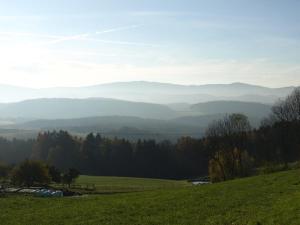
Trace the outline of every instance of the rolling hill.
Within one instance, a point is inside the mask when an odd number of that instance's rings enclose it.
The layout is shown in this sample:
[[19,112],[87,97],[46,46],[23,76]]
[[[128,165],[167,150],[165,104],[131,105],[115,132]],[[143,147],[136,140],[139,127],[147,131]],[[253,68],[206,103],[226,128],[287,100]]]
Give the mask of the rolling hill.
[[134,82],[122,82],[103,84],[84,87],[67,87],[49,88],[37,89],[17,87],[4,85],[0,85],[0,102],[14,102],[28,99],[47,98],[107,98],[120,99],[130,101],[134,101],[165,104],[182,102],[194,104],[199,102],[203,102],[221,100],[248,101],[253,102],[272,103],[279,98],[283,98],[292,91],[295,87],[271,88],[247,84],[242,83],[222,84],[194,85],[184,85],[139,81]]
[[101,98],[91,98],[87,99],[40,99],[30,100],[14,103],[4,103],[0,105],[0,117],[5,118],[32,118],[41,119],[74,118],[114,115],[127,116],[133,116],[145,118],[166,119],[176,116],[175,112],[166,106],[157,104],[143,103]]
[[0,135],[6,137],[31,137],[41,130],[66,130],[75,134],[84,135],[91,132],[100,133],[105,136],[112,137],[116,136],[133,140],[141,138],[161,140],[166,139],[174,141],[182,136],[201,137],[209,123],[215,120],[222,118],[225,114],[234,113],[242,113],[248,116],[253,127],[259,126],[261,119],[270,113],[270,106],[259,103],[255,103],[232,101],[218,101],[202,103],[191,105],[185,103],[168,105],[164,105],[99,98],[91,98],[87,99],[40,99],[30,100],[14,103],[0,104]]
[[[4,212],[0,214],[0,219],[8,225],[23,224],[39,224],[43,225],[62,224],[127,224],[204,224],[210,225],[233,224],[262,224],[266,225],[281,224],[298,225],[300,221],[299,209],[300,205],[300,182],[299,169],[266,175],[263,175],[204,186],[194,186],[186,187],[173,181],[174,185],[161,181],[145,181],[145,185],[154,184],[162,188],[148,191],[140,191],[133,193],[129,193],[101,195],[86,195],[81,197],[51,198],[39,198],[30,196],[12,195],[0,198],[0,210]],[[119,185],[119,189],[128,187],[132,180],[120,178],[120,183],[114,178]],[[109,190],[112,186],[106,185],[105,181],[112,182],[107,178],[100,183],[100,188]],[[93,178],[92,184],[97,184],[101,178]]]
[[194,111],[201,112],[199,113],[209,115],[213,114],[236,113],[241,113],[246,115],[250,117],[254,117],[261,118],[265,117],[269,114],[271,113],[271,106],[269,105],[259,103],[251,102],[229,101],[211,101],[213,102],[208,102],[195,104],[191,106],[191,110]]

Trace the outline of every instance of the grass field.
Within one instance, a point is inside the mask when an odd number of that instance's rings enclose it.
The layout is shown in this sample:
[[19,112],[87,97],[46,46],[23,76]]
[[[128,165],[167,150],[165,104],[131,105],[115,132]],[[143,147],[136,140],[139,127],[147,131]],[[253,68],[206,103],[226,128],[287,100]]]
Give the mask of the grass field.
[[95,193],[116,193],[133,192],[151,190],[164,189],[168,189],[182,187],[190,186],[189,182],[183,181],[166,180],[160,179],[149,179],[137,178],[119,177],[85,176],[84,175],[79,177],[76,181],[76,185],[81,185],[83,188],[87,186],[90,187],[95,184]]
[[[236,180],[212,185],[169,188],[140,192],[106,195],[96,195],[65,198],[47,199],[25,196],[9,196],[0,198],[0,224],[11,225],[17,225],[72,224],[92,225],[109,224],[122,224],[126,225],[137,224],[178,224],[182,225],[197,224],[235,224],[242,225],[246,224],[257,225],[261,224],[288,225],[300,225],[300,170],[295,170]],[[118,178],[107,178],[108,180],[113,179],[118,183]],[[81,177],[86,182],[90,177]],[[129,182],[120,180],[120,184]],[[99,178],[101,183],[103,178]]]

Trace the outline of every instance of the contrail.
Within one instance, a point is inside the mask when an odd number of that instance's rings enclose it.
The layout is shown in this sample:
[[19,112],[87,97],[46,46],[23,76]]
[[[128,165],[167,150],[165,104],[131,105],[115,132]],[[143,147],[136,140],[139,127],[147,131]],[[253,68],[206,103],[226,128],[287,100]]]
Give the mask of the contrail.
[[45,44],[56,44],[58,43],[67,41],[72,40],[86,40],[85,38],[89,37],[95,34],[102,34],[115,32],[124,30],[133,29],[138,27],[141,25],[132,25],[130,26],[118,27],[101,31],[98,31],[94,33],[88,33],[75,35],[71,36],[67,36],[61,37],[56,40],[50,41]]
[[91,34],[85,33],[87,34],[82,34],[70,36],[62,36],[58,38],[55,40],[47,42],[46,44],[55,44],[66,41],[73,40],[81,40],[81,39],[89,36]]
[[114,41],[101,39],[93,38],[84,38],[80,40],[90,41],[93,41],[105,43],[110,44],[127,45],[143,46],[154,47],[161,47],[163,46],[149,43],[135,42],[119,41]]
[[48,45],[57,44],[62,42],[74,40],[85,41],[93,41],[105,43],[109,44],[126,45],[144,46],[153,47],[159,47],[161,46],[149,43],[134,42],[120,41],[115,41],[100,39],[94,38],[90,36],[122,31],[125,30],[134,29],[142,26],[140,25],[131,25],[129,26],[118,27],[101,31],[99,31],[92,33],[86,33],[75,35],[68,36],[56,35],[48,35],[32,33],[10,32],[0,32],[0,35],[18,36],[25,37],[35,37],[40,38],[51,39],[49,40],[40,44],[43,45]]
[[0,35],[14,36],[27,37],[36,37],[41,38],[54,39],[61,38],[61,36],[54,35],[38,34],[34,33],[12,32],[0,32]]
[[96,34],[101,34],[114,32],[119,31],[131,29],[134,29],[139,27],[142,25],[132,25],[130,26],[118,27],[106,30],[96,32]]

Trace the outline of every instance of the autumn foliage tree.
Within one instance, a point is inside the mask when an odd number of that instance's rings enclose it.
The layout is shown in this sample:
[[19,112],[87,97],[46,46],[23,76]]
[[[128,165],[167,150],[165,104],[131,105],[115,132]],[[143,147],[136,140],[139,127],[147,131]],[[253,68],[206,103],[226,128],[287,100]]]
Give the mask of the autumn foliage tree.
[[236,178],[241,177],[249,176],[251,174],[253,167],[253,160],[249,155],[247,151],[245,151],[235,148],[232,152],[233,154],[226,152],[228,151],[221,150],[216,152],[214,156],[209,162],[209,175],[211,179],[212,182],[218,182]]
[[245,147],[247,143],[248,134],[251,129],[251,127],[247,117],[241,114],[232,114],[226,116],[222,119],[215,121],[208,126],[206,133],[207,135],[208,145],[211,145],[211,154],[209,164],[209,174],[213,182],[222,181],[235,178],[236,177],[241,177],[249,175],[251,171],[251,158],[246,150],[240,150]]

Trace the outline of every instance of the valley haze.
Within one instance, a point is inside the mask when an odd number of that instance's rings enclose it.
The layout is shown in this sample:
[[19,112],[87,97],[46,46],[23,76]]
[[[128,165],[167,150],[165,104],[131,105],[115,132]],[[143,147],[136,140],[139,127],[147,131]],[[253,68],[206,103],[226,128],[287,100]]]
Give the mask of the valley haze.
[[158,103],[164,104],[185,102],[188,103],[196,103],[217,100],[230,100],[268,103],[272,103],[280,98],[284,97],[292,91],[296,87],[271,88],[243,83],[219,84],[195,85],[185,85],[153,82],[139,81],[133,82],[119,82],[80,87],[64,87],[42,88],[39,89],[13,86],[9,85],[0,85],[0,102],[15,102],[29,99],[46,98],[89,98],[96,97],[111,98],[132,101],[136,101]]
[[250,122],[253,127],[259,126],[261,120],[269,115],[271,111],[271,104],[287,96],[296,87],[270,88],[242,83],[195,85],[185,85],[140,81],[134,82],[120,82],[80,87],[59,87],[35,89],[5,85],[1,85],[0,92],[0,134],[5,137],[13,137],[26,138],[33,137],[40,131],[64,129],[79,135],[84,135],[89,132],[99,133],[111,137],[116,136],[135,140],[141,138],[151,138],[159,140],[167,139],[174,140],[182,136],[201,137],[209,124],[213,121],[231,113],[242,113],[249,117]]

